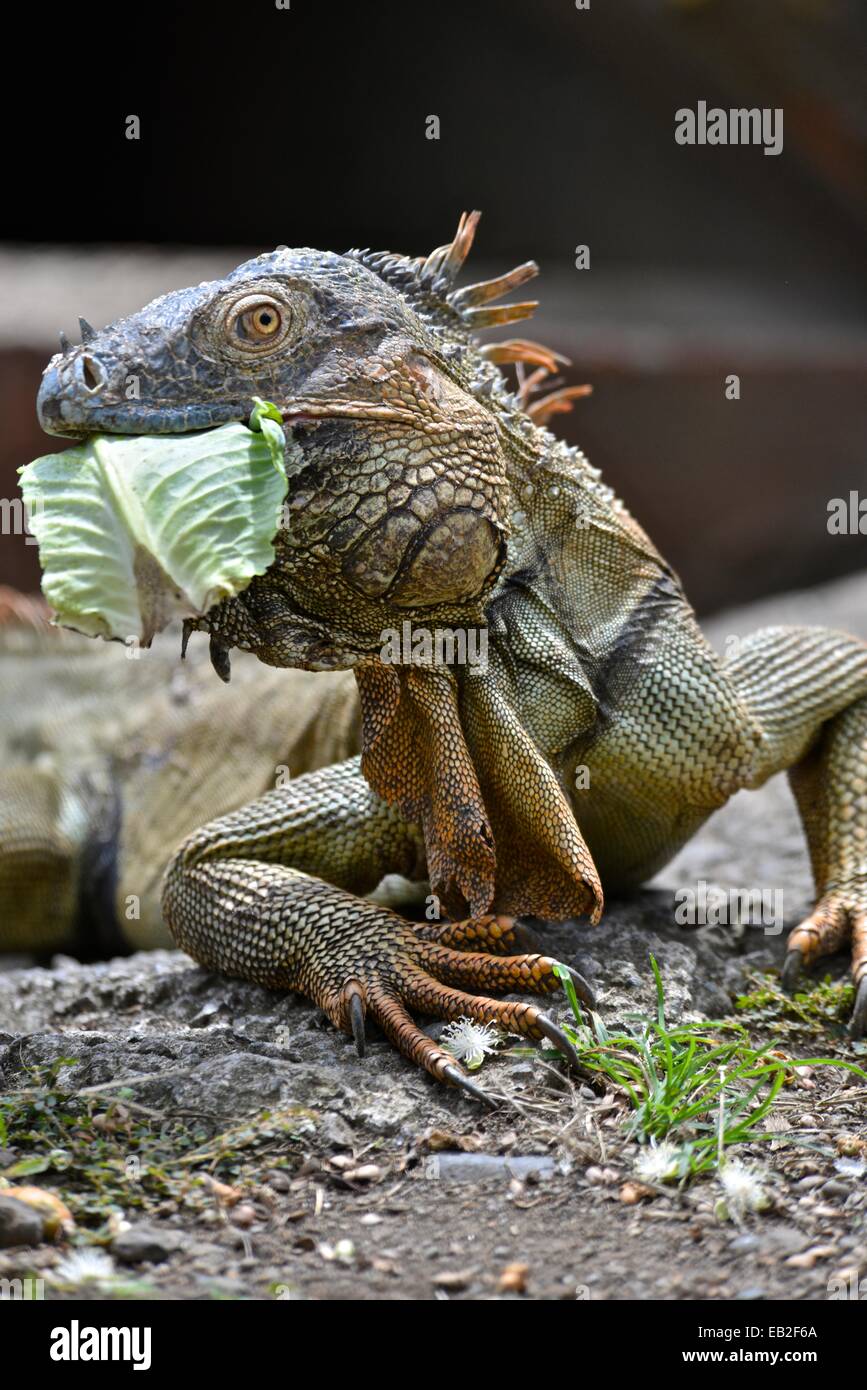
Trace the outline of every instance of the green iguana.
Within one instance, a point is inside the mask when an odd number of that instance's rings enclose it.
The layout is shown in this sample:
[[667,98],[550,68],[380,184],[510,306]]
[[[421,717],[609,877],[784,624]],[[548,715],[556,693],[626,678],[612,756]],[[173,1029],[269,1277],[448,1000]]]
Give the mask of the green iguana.
[[[370,1014],[400,1050],[439,1079],[479,1093],[445,1051],[415,1025],[411,1010],[442,1018],[465,1016],[566,1045],[563,1035],[537,1006],[482,997],[476,991],[548,991],[557,985],[552,958],[524,951],[512,918],[602,916],[603,888],[622,891],[653,875],[732,794],[788,768],[812,855],[816,908],[789,936],[786,981],[822,954],[850,945],[857,990],[852,1032],[867,1028],[867,644],[842,633],[795,627],[761,630],[724,663],[706,644],[675,574],[584,456],[549,434],[544,422],[574,391],[533,402],[523,363],[552,372],[557,359],[540,345],[518,339],[480,348],[477,331],[527,316],[533,304],[493,304],[538,271],[531,262],[495,280],[455,289],[479,216],[463,216],[454,240],[423,259],[353,250],[343,255],[280,247],[240,266],[223,280],[172,293],[97,333],[83,323],[83,343],[51,358],[39,395],[40,422],[52,434],[175,433],[247,419],[254,394],[278,405],[293,449],[288,518],[269,570],[190,625],[209,633],[213,663],[225,677],[231,648],[242,648],[270,666],[355,672],[362,717],[361,756],[306,774],[188,835],[167,867],[162,909],[178,943],[201,964],[268,985],[302,991],[364,1047],[364,1017]],[[427,878],[452,920],[418,926],[363,897],[388,871]],[[486,662],[383,660],[385,635],[484,633]],[[500,369],[519,363],[517,392]]]

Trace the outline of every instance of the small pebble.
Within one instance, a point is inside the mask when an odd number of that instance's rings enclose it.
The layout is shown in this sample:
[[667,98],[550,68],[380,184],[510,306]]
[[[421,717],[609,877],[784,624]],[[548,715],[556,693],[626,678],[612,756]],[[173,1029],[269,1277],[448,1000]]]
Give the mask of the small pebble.
[[177,1238],[169,1231],[165,1235],[156,1229],[146,1225],[131,1226],[117,1235],[112,1242],[111,1249],[116,1258],[124,1263],[131,1264],[160,1262],[166,1259],[175,1247]]
[[798,1191],[809,1191],[821,1186],[825,1180],[821,1175],[813,1174],[802,1178],[796,1182],[795,1186]]
[[597,1165],[592,1165],[586,1169],[585,1174],[586,1179],[591,1183],[599,1185],[612,1185],[618,1182],[619,1176],[615,1170],[608,1168],[603,1168]]
[[451,1291],[460,1291],[466,1289],[475,1275],[475,1269],[467,1269],[462,1271],[454,1271],[444,1272],[435,1276],[433,1282],[436,1287]]
[[847,1199],[852,1189],[847,1185],[837,1180],[832,1179],[825,1183],[821,1190],[821,1196],[829,1198]]
[[784,1261],[787,1266],[804,1269],[812,1269],[818,1260],[825,1259],[838,1253],[837,1247],[832,1245],[813,1247],[801,1253],[790,1256]]
[[620,1189],[620,1201],[626,1205],[636,1205],[643,1200],[657,1196],[654,1188],[642,1183],[628,1180]]
[[275,1191],[282,1192],[288,1192],[291,1188],[291,1179],[288,1174],[280,1170],[271,1170],[266,1175],[266,1181]]
[[35,1245],[41,1242],[43,1235],[43,1218],[37,1210],[16,1199],[0,1195],[0,1247],[9,1247],[19,1245]]
[[515,1262],[506,1266],[499,1278],[498,1287],[500,1292],[509,1293],[526,1293],[527,1279],[529,1272],[529,1267],[526,1263]]
[[746,1253],[754,1251],[759,1248],[760,1242],[758,1238],[751,1234],[744,1234],[737,1237],[730,1242],[730,1250],[734,1253]]
[[344,1172],[344,1176],[347,1181],[368,1182],[378,1182],[385,1176],[385,1170],[378,1165],[371,1163],[348,1169]]

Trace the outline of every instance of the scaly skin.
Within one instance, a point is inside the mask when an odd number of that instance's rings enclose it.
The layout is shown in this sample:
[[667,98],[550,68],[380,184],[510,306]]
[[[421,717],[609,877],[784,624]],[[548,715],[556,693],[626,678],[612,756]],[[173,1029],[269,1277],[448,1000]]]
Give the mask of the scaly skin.
[[207,819],[229,812],[278,782],[350,755],[360,747],[355,684],[348,672],[325,676],[263,669],[252,657],[241,658],[229,690],[215,682],[204,652],[193,651],[182,666],[171,643],[127,660],[117,647],[48,627],[47,614],[0,587],[0,950],[100,955],[173,944],[160,907],[161,879],[176,843]]
[[[604,889],[624,889],[648,879],[739,788],[757,786],[781,768],[791,768],[816,873],[818,909],[790,938],[794,964],[851,940],[858,990],[853,1030],[867,1024],[865,836],[867,832],[867,646],[849,636],[801,629],[759,633],[739,659],[724,665],[707,646],[674,573],[582,454],[552,437],[543,421],[566,403],[562,394],[532,403],[533,378],[511,393],[498,365],[518,360],[551,371],[554,355],[521,339],[482,350],[474,330],[527,315],[531,305],[490,306],[536,271],[532,264],[489,284],[453,290],[476,224],[463,217],[454,241],[426,259],[280,249],[240,267],[223,281],[170,295],[51,360],[39,398],[43,425],[58,432],[172,432],[247,417],[253,394],[275,401],[288,424],[289,519],[270,569],[196,625],[209,632],[215,665],[224,672],[230,647],[252,651],[268,665],[355,669],[363,715],[362,759],[307,775],[189,836],[167,870],[163,909],[178,942],[201,962],[234,974],[305,992],[359,1040],[365,1009],[375,1016],[398,1047],[442,1080],[462,1082],[452,1063],[415,1026],[407,1010],[495,1019],[535,1037],[551,1028],[540,1012],[479,998],[459,988],[550,987],[553,962],[544,957],[455,951],[490,917],[601,915]],[[406,621],[423,628],[487,627],[488,666],[385,664],[380,655],[385,633]],[[450,914],[466,925],[418,931],[382,907],[359,900],[385,870],[419,873],[423,865]],[[140,400],[128,403],[123,388],[130,372],[140,378]]]

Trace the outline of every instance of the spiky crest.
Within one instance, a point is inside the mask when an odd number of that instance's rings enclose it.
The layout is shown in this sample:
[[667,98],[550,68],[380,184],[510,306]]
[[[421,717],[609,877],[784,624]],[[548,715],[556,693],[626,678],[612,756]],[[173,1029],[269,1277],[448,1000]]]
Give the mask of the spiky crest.
[[[544,425],[552,415],[570,410],[573,400],[589,394],[591,387],[566,387],[531,403],[530,399],[545,379],[554,375],[560,365],[571,365],[568,359],[538,343],[517,338],[478,348],[473,339],[477,331],[530,317],[539,302],[527,301],[502,305],[492,304],[539,274],[537,263],[528,260],[505,274],[458,289],[452,287],[469,254],[481,214],[475,211],[461,215],[453,241],[434,249],[427,257],[413,258],[394,253],[352,249],[344,254],[372,271],[407,299],[428,327],[451,344],[474,345],[482,361],[497,368],[514,363],[518,373],[517,403],[539,425]],[[538,369],[527,379],[522,366],[527,363]],[[483,380],[473,384],[485,390]]]
[[470,251],[481,214],[474,211],[462,214],[453,241],[436,248],[426,257],[413,258],[388,252],[373,252],[369,250],[349,250],[346,255],[364,265],[406,297],[421,316],[454,333],[463,327],[465,337],[475,330],[531,316],[537,305],[537,301],[489,307],[489,301],[500,298],[538,274],[538,265],[528,262],[497,278],[456,290],[452,287]]

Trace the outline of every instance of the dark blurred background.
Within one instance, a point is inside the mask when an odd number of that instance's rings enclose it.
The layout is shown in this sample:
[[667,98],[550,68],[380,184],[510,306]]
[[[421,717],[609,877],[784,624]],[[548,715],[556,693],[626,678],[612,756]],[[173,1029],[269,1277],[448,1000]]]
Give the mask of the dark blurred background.
[[[867,537],[827,535],[827,500],[867,488],[867,11],[864,0],[591,0],[587,11],[566,0],[335,4],[325,0],[253,0],[225,5],[106,7],[35,6],[7,45],[9,83],[5,92],[5,243],[0,249],[0,496],[15,497],[15,468],[64,442],[40,435],[32,409],[40,374],[62,326],[73,338],[78,313],[99,326],[167,289],[222,274],[243,257],[282,242],[343,249],[355,244],[423,254],[450,237],[462,208],[485,212],[466,278],[478,279],[533,256],[541,265],[537,319],[506,331],[536,338],[572,358],[564,382],[593,382],[594,394],[553,426],[587,451],[679,570],[702,611],[864,567]],[[776,158],[755,147],[681,147],[674,140],[675,110],[703,101],[718,107],[782,107],[785,147]],[[0,582],[37,587],[36,552],[19,535],[0,537]],[[590,247],[590,270],[574,269],[577,245]],[[141,140],[124,138],[128,115],[141,118]],[[725,378],[740,377],[740,400],[726,400]],[[440,140],[424,136],[429,115],[440,117]]]

